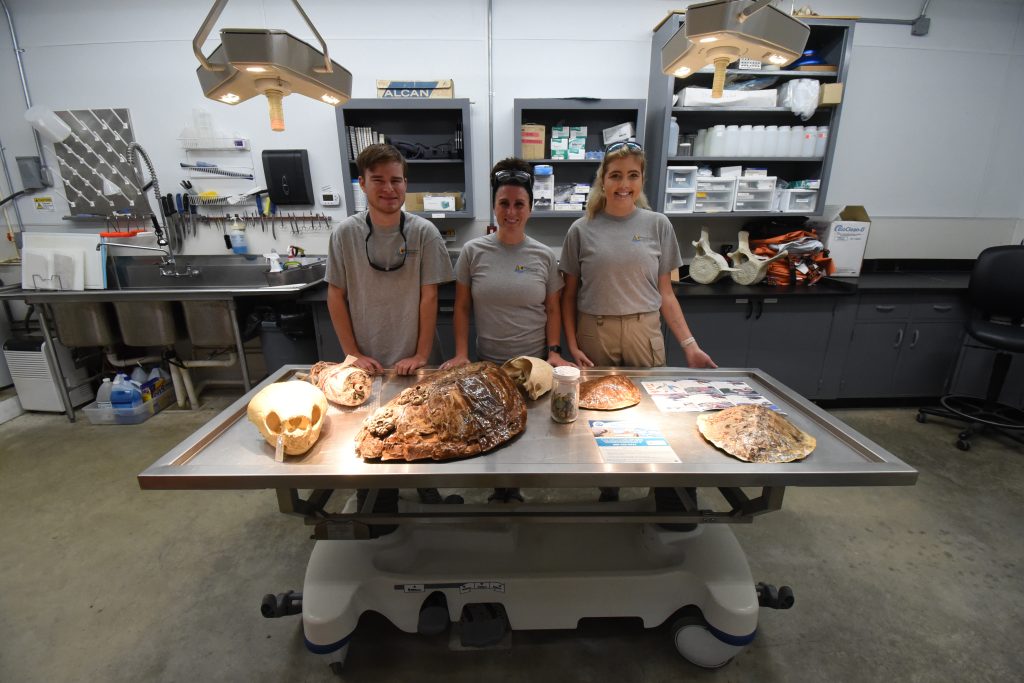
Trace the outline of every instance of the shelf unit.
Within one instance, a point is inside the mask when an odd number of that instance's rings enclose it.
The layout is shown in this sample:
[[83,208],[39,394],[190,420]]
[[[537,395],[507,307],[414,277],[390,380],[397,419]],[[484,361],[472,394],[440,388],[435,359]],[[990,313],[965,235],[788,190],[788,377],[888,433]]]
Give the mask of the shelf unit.
[[[711,87],[713,70],[702,70],[683,80],[664,75],[661,70],[661,48],[685,23],[685,14],[673,14],[657,28],[652,39],[651,66],[648,91],[647,144],[648,177],[645,190],[653,206],[659,210],[665,207],[667,166],[686,164],[709,165],[754,165],[767,168],[768,175],[787,180],[821,179],[816,212],[822,211],[838,135],[842,105],[820,106],[809,120],[804,121],[785,107],[757,108],[728,108],[712,106],[674,107],[676,93],[686,86]],[[792,125],[829,126],[829,136],[824,155],[819,157],[738,157],[680,156],[666,154],[671,117],[676,117],[682,136],[717,124],[734,125]],[[838,66],[837,71],[784,69],[780,71],[727,69],[728,74],[778,77],[782,81],[794,78],[817,78],[821,83],[846,82],[853,42],[854,21],[834,19],[802,19],[810,28],[807,49],[814,49],[827,64]],[[665,212],[669,216],[746,218],[798,214],[773,212],[730,211],[710,214],[684,214]]]
[[[646,101],[638,99],[544,98],[514,99],[514,112],[513,127],[515,156],[522,159],[521,126],[525,123],[545,125],[545,150],[550,153],[550,134],[552,126],[587,126],[586,151],[600,151],[604,149],[602,131],[606,128],[628,122],[633,124],[636,132],[635,140],[643,146],[645,138]],[[600,161],[591,159],[557,159],[545,158],[527,160],[531,164],[548,164],[554,167],[555,183],[592,183]],[[577,218],[584,215],[584,211],[537,210],[532,213],[532,218]]]
[[[181,170],[188,178],[205,181],[218,180],[246,181],[250,186],[255,177],[255,165],[252,157],[250,140],[243,137],[188,138],[178,138],[185,155],[185,166],[181,166]],[[203,170],[202,165],[206,165],[215,170],[207,171]]]
[[461,156],[457,158],[425,159],[408,159],[407,192],[462,192],[464,209],[448,212],[428,211],[410,212],[430,219],[445,218],[474,218],[471,156],[470,99],[353,99],[336,109],[346,210],[349,216],[354,213],[354,195],[352,181],[358,180],[358,171],[349,139],[348,127],[366,126],[383,135],[389,143],[403,142],[431,147],[454,144],[457,131],[461,133]]

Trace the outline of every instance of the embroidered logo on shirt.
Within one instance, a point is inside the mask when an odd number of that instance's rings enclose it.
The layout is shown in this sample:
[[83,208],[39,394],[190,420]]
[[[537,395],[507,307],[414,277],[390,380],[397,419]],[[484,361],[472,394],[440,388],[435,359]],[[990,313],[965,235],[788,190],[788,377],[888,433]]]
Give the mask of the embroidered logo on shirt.
[[521,264],[516,264],[514,267],[514,272],[519,273],[521,273],[526,272],[527,268],[525,265]]
[[634,234],[631,241],[638,242],[644,241],[644,237],[642,235],[638,234]]

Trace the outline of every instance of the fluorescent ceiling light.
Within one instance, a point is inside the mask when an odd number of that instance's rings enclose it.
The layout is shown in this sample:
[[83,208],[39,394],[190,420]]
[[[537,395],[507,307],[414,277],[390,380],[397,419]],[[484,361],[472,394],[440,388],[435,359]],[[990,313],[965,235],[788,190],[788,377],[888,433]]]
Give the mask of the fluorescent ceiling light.
[[708,64],[716,65],[712,97],[720,98],[724,84],[725,71],[729,64],[743,57],[780,66],[790,63],[803,53],[809,33],[809,26],[770,5],[770,0],[716,0],[709,2],[688,6],[683,24],[662,49],[662,70],[664,74],[684,78]]
[[336,106],[348,101],[351,97],[352,75],[347,69],[330,60],[326,43],[296,0],[291,0],[319,42],[322,51],[284,31],[254,28],[227,28],[220,31],[221,43],[207,58],[200,49],[229,0],[216,0],[193,41],[193,51],[200,63],[196,72],[205,95],[211,99],[234,105],[263,94],[269,102],[272,131],[284,131],[282,98],[294,92]]

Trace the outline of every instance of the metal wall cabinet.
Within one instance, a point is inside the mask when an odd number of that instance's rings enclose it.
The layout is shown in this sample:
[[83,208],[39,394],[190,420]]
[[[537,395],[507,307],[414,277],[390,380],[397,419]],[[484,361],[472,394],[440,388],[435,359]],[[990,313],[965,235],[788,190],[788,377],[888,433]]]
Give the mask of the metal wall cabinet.
[[930,397],[942,395],[948,387],[957,364],[966,316],[963,296],[954,294],[902,294],[862,293],[857,304],[856,317],[843,368],[838,394],[838,398],[873,398]]
[[[674,107],[674,95],[685,86],[711,87],[712,72],[699,72],[684,80],[664,75],[661,70],[661,49],[685,21],[685,14],[672,14],[656,30],[652,39],[651,65],[648,96],[647,147],[648,174],[646,192],[656,211],[665,209],[666,168],[671,165],[709,165],[713,167],[734,165],[766,167],[769,175],[788,180],[817,179],[821,181],[815,214],[820,214],[823,208],[839,127],[842,105],[819,107],[811,119],[805,122],[786,108],[742,109],[726,109],[719,107]],[[672,116],[676,118],[682,136],[715,125],[829,125],[829,137],[823,157],[737,157],[677,156],[668,154],[667,144]],[[854,22],[846,20],[822,19],[804,19],[812,29],[806,47],[815,49],[827,64],[838,66],[838,72],[785,70],[773,71],[753,71],[730,69],[727,72],[777,77],[780,83],[793,78],[817,78],[823,83],[846,83],[853,40]],[[721,212],[713,215],[752,217],[774,215],[778,212]],[[701,214],[700,219],[707,219],[709,214]]]
[[336,110],[346,210],[350,216],[356,211],[352,181],[359,179],[352,145],[353,135],[359,128],[367,128],[384,135],[389,143],[402,142],[436,148],[443,145],[459,145],[462,149],[460,158],[408,158],[408,192],[463,192],[463,206],[461,210],[445,212],[421,211],[412,212],[429,218],[474,218],[471,156],[470,99],[411,99],[353,99]]
[[[640,99],[624,99],[554,98],[550,99],[515,99],[514,104],[513,132],[515,156],[522,158],[521,125],[533,123],[545,126],[545,159],[529,159],[530,164],[548,164],[554,167],[555,183],[592,183],[601,160],[569,160],[549,158],[551,126],[587,126],[586,150],[591,151],[600,151],[604,149],[602,133],[604,129],[627,122],[634,124],[636,142],[644,145],[647,103]],[[561,211],[537,210],[532,213],[532,218],[556,217],[573,218],[584,216],[584,211]]]
[[[685,298],[680,301],[689,327],[702,347],[720,367],[749,367],[763,370],[807,398],[819,398],[822,373],[827,352],[833,313],[838,297],[825,296],[777,297],[756,295],[747,297],[731,297]],[[685,356],[671,333],[666,333],[666,364],[671,367],[686,367]]]

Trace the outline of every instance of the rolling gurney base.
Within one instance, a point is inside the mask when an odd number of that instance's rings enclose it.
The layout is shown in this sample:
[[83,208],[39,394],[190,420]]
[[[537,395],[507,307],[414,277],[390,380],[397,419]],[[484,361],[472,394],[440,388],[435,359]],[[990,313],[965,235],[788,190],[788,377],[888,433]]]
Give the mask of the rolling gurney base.
[[687,607],[698,608],[709,628],[680,630],[675,633],[676,645],[685,658],[703,666],[720,666],[743,650],[753,639],[757,626],[758,598],[745,555],[728,525],[701,525],[691,533],[666,532],[651,524],[574,524],[464,523],[405,524],[392,534],[374,540],[317,540],[307,567],[303,592],[302,620],[307,648],[320,655],[335,652],[342,659],[362,611],[376,610],[404,632],[417,633],[421,609],[430,596],[443,595],[450,621],[458,623],[466,605],[501,603],[512,630],[575,629],[583,617],[639,617],[646,628],[658,627]]

